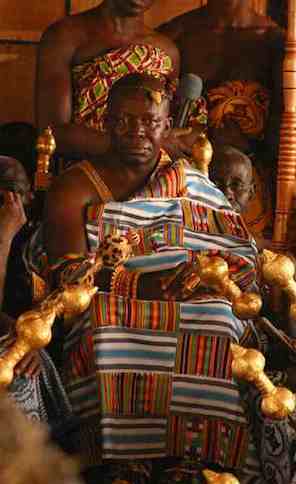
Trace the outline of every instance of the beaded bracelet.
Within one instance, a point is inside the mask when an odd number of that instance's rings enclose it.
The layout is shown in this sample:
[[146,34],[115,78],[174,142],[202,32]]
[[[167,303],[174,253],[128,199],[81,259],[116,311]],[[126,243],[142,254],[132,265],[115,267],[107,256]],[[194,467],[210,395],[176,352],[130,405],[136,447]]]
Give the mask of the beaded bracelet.
[[127,297],[136,298],[137,296],[138,281],[140,276],[140,272],[136,271],[129,271],[125,269],[123,265],[119,265],[114,271],[111,279],[110,290],[111,294],[119,296]]

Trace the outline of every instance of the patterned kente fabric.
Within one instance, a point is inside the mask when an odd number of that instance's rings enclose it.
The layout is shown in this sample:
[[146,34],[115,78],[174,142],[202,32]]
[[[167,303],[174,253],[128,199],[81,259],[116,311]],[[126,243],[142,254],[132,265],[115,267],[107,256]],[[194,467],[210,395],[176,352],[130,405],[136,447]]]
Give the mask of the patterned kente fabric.
[[109,90],[115,82],[126,75],[136,73],[145,73],[150,74],[156,77],[167,76],[172,72],[172,63],[171,58],[160,49],[149,45],[130,45],[127,47],[116,49],[95,58],[88,62],[73,68],[73,90],[74,110],[73,119],[76,124],[82,124],[99,130],[103,129],[103,117],[106,107]]
[[253,234],[262,236],[262,231],[271,224],[272,219],[271,196],[270,188],[266,183],[266,168],[264,172],[260,166],[260,160],[256,160],[256,146],[260,141],[264,139],[264,133],[269,114],[270,100],[270,94],[268,90],[258,82],[251,81],[233,80],[212,88],[209,88],[207,92],[209,126],[216,128],[223,128],[225,119],[231,120],[238,124],[242,134],[246,136],[250,142],[255,147],[254,152],[255,156],[251,156],[254,163],[253,173],[255,189],[255,195],[250,201],[244,217],[249,229]]
[[[60,377],[50,357],[45,350],[40,350],[40,374],[32,379],[22,375],[16,376],[11,384],[8,388],[8,393],[18,406],[26,415],[29,419],[46,422],[56,430],[59,427],[65,425],[72,415],[71,407]],[[12,343],[11,336],[6,335],[0,338],[0,355],[3,356]]]
[[[92,309],[75,323],[66,338],[64,352],[64,381],[75,413],[80,419],[80,449],[88,465],[118,461],[156,460],[166,458],[183,458],[188,454],[192,460],[219,465],[223,468],[240,469],[244,467],[249,449],[249,430],[248,421],[237,384],[232,377],[230,342],[238,342],[247,323],[239,320],[233,314],[231,304],[223,298],[205,295],[189,302],[130,299],[100,292],[94,299]],[[225,257],[238,284],[245,290],[254,284],[257,251],[240,216],[233,212],[224,196],[209,179],[182,160],[165,164],[163,155],[159,168],[144,189],[125,202],[110,202],[101,206],[90,206],[87,211],[86,229],[91,252],[96,252],[106,235],[118,230],[124,235],[130,230],[137,231],[141,240],[136,253],[126,264],[126,268],[144,273],[178,267],[182,262],[191,261],[195,254],[200,252],[215,253]]]

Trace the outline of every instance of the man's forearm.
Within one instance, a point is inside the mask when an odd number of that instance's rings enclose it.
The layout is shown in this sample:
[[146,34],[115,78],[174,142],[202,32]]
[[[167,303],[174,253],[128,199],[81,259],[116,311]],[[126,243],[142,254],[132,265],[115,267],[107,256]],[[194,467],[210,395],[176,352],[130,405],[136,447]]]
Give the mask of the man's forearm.
[[107,151],[109,147],[110,141],[109,135],[84,126],[72,124],[61,126],[53,126],[53,130],[57,146],[57,149],[60,154],[69,157],[69,156],[80,157],[97,156],[101,155]]

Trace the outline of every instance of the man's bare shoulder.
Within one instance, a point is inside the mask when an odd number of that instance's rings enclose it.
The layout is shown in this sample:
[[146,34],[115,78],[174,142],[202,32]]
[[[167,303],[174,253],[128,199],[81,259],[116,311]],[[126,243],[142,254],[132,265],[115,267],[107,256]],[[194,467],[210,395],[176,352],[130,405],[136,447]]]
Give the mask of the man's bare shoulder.
[[157,30],[168,36],[173,40],[177,41],[181,35],[196,28],[196,27],[205,26],[207,22],[207,18],[206,13],[207,12],[206,7],[200,7],[202,8],[197,8],[183,14],[174,18],[168,22],[159,26]]
[[98,7],[78,14],[67,16],[50,25],[44,32],[41,38],[41,44],[45,44],[53,46],[58,50],[68,46],[75,49],[81,45],[88,37],[88,32],[96,16],[97,19],[100,15],[100,11]]
[[175,68],[175,72],[178,77],[179,70],[179,66],[180,58],[179,51],[174,41],[166,35],[163,34],[154,30],[150,32],[150,41],[155,45],[160,48],[170,56],[172,60],[173,64]]
[[[67,205],[69,207],[85,204],[85,198],[89,193],[89,184],[78,164],[66,170],[60,175],[54,179],[48,193],[47,199],[50,204],[54,205],[58,210],[59,206]],[[76,195],[73,197],[73,192]]]

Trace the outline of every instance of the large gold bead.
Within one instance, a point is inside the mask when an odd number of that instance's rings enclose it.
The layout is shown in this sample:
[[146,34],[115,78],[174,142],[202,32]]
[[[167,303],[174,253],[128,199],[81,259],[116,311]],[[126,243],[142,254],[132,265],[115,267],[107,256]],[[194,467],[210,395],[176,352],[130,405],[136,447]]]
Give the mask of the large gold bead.
[[264,250],[262,256],[263,260],[262,267],[262,273],[264,278],[268,283],[272,285],[276,284],[281,287],[285,287],[289,280],[293,278],[295,273],[295,267],[293,261],[288,257],[282,254],[278,254],[271,252],[273,251]]
[[247,349],[235,344],[231,344],[231,350],[233,355],[232,368],[233,375],[238,378],[249,381],[253,381],[263,372],[265,365],[265,358],[262,353],[254,349]]
[[233,311],[236,316],[240,319],[252,319],[259,314],[262,307],[262,300],[259,294],[253,293],[243,293],[233,301]]
[[64,316],[66,319],[78,316],[87,310],[91,302],[92,298],[99,288],[95,287],[92,287],[88,285],[74,285],[66,287],[61,296],[61,302],[63,306],[64,312]]
[[40,310],[34,310],[28,311],[19,317],[16,323],[16,330],[19,340],[23,340],[25,342],[29,345],[31,350],[38,349],[46,346],[50,342],[51,338],[51,328],[54,322],[56,315],[56,311],[52,307],[47,309]]
[[288,389],[283,387],[277,387],[272,393],[268,395],[263,397],[261,405],[262,411],[265,416],[276,419],[281,419],[285,418],[289,415],[294,412],[296,405],[296,398],[294,394]]
[[228,275],[229,270],[227,262],[221,257],[215,256],[211,257],[207,257],[201,256],[198,260],[200,267],[200,272],[199,274],[203,284],[205,284],[211,287],[221,288],[225,279]]

